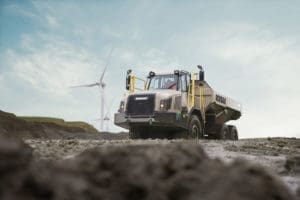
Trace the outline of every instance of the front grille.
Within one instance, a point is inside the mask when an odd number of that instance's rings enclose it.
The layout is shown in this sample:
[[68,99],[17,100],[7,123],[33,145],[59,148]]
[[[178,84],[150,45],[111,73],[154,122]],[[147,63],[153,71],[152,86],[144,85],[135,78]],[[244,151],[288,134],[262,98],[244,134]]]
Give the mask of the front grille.
[[132,117],[146,117],[153,116],[154,112],[155,102],[155,95],[153,94],[148,94],[146,95],[132,95],[128,97],[127,105],[126,110],[126,115]]

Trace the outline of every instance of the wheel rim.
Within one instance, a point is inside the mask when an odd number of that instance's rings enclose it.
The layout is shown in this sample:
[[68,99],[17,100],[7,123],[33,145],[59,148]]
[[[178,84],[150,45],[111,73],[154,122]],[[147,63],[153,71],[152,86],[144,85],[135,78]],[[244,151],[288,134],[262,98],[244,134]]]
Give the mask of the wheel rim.
[[195,123],[192,127],[191,137],[192,136],[194,138],[196,138],[198,136],[199,130],[199,129]]
[[237,131],[234,131],[233,138],[233,140],[237,140],[238,139],[238,135]]
[[228,139],[228,135],[229,133],[226,129],[224,132],[224,137],[223,135],[224,138],[222,139]]

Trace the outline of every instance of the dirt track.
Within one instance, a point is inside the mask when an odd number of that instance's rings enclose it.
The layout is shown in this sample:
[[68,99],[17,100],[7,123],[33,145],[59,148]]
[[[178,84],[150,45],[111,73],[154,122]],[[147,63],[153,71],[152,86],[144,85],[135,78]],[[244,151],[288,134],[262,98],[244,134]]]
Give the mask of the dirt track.
[[[26,143],[30,145],[33,149],[33,154],[36,160],[71,160],[78,155],[88,149],[96,149],[101,152],[106,152],[116,147],[124,150],[132,148],[132,147],[142,149],[146,147],[157,148],[163,147],[168,148],[173,145],[177,145],[181,146],[186,144],[191,145],[195,148],[196,146],[202,147],[209,157],[214,159],[218,159],[229,165],[234,165],[237,159],[243,159],[249,161],[253,164],[263,166],[269,172],[279,175],[282,180],[292,193],[299,195],[300,191],[300,139],[271,138],[267,139],[251,139],[236,141],[225,141],[203,140],[198,141],[176,140],[137,140],[135,141],[126,139],[120,140],[113,140],[112,136],[109,140],[26,140]],[[161,152],[156,151],[156,155]],[[141,163],[137,162],[138,166]],[[125,167],[129,171],[131,170]]]

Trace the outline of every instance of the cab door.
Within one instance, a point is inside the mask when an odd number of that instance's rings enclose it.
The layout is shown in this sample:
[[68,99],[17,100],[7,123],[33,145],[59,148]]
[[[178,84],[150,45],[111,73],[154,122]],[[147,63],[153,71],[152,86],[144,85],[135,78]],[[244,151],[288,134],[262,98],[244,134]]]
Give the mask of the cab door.
[[188,91],[189,75],[187,74],[181,74],[179,78],[179,85],[178,90],[181,91],[181,96],[178,96],[176,101],[175,102],[175,107],[182,112],[187,112],[188,95]]
[[178,91],[180,91],[180,93],[179,95],[175,97],[175,103],[174,108],[176,111],[176,118],[177,122],[176,122],[178,126],[182,126],[181,127],[186,129],[187,128],[188,112],[188,85],[189,75],[187,74],[182,74],[179,76],[178,85]]
[[187,107],[187,90],[188,92],[187,85],[187,78],[186,74],[182,75],[181,74],[180,81],[182,95],[181,100],[182,103],[181,104],[182,107]]

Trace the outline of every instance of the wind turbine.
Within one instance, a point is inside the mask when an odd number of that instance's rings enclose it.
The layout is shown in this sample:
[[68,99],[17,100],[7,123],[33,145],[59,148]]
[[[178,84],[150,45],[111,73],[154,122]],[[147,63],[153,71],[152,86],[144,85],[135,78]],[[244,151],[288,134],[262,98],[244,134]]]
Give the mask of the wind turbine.
[[106,105],[107,110],[104,116],[103,121],[105,122],[106,126],[106,130],[108,133],[109,129],[109,121],[111,120],[110,116],[111,118],[111,109],[115,101],[113,101],[115,100],[111,101],[109,106],[107,107]]
[[109,63],[112,52],[113,49],[112,48],[109,54],[108,59],[103,71],[99,80],[100,81],[90,84],[86,84],[82,85],[72,86],[71,88],[89,87],[93,87],[98,86],[99,88],[101,99],[100,123],[100,131],[104,130],[103,129],[103,125],[105,118],[104,114],[105,98],[105,91],[106,83],[104,83],[103,79],[107,68]]

